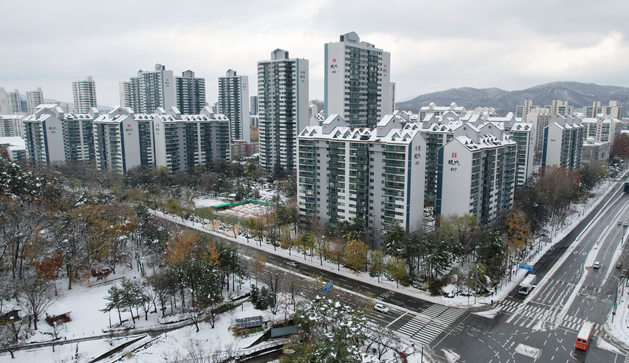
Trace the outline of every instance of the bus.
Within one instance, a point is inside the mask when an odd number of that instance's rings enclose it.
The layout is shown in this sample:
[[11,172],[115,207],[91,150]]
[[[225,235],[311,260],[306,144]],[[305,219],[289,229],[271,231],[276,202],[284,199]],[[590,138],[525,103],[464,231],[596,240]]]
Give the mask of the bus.
[[580,330],[576,339],[575,348],[582,350],[587,350],[588,346],[594,330],[594,323],[587,321],[585,321],[582,326]]
[[535,283],[536,283],[536,275],[532,274],[527,275],[524,280],[520,283],[519,288],[519,293],[523,295],[528,295],[533,288]]

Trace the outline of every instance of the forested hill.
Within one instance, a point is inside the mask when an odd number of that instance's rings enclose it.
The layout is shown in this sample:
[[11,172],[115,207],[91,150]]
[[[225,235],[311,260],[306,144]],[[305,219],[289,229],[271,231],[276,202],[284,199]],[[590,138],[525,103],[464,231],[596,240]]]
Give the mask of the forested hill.
[[616,86],[604,86],[591,83],[567,82],[554,82],[536,86],[523,90],[507,91],[497,88],[478,89],[469,87],[458,88],[421,95],[409,101],[396,103],[396,109],[410,111],[417,113],[421,107],[426,106],[433,102],[438,106],[448,106],[453,102],[468,109],[473,109],[477,107],[494,107],[500,116],[510,112],[515,112],[516,106],[523,104],[525,100],[533,100],[533,104],[542,106],[552,104],[552,100],[563,100],[576,109],[592,105],[594,101],[601,101],[603,105],[607,105],[610,100],[616,100],[624,107],[626,112],[629,105],[629,88]]

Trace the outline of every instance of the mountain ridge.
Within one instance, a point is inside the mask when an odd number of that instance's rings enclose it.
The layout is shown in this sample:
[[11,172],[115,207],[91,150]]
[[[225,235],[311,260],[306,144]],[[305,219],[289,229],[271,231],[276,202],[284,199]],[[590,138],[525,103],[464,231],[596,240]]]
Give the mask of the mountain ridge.
[[522,90],[506,91],[495,87],[482,89],[467,87],[455,88],[421,95],[405,102],[396,102],[396,109],[410,111],[418,113],[421,107],[427,106],[432,102],[439,106],[448,106],[453,102],[469,110],[478,107],[493,107],[499,115],[505,115],[509,112],[515,112],[516,105],[523,105],[525,100],[533,100],[534,105],[544,106],[552,104],[552,100],[561,100],[566,101],[577,110],[585,106],[591,106],[594,101],[600,101],[602,105],[607,106],[610,100],[616,100],[620,106],[624,106],[625,113],[629,104],[629,88],[568,81],[557,81],[538,85]]

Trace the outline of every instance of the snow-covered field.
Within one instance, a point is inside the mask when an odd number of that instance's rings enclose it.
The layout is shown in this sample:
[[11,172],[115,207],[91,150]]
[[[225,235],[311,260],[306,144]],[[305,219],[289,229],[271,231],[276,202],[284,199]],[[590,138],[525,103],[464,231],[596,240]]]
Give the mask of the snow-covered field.
[[262,217],[266,215],[271,211],[270,207],[264,205],[249,203],[247,203],[227,209],[218,211],[215,213],[217,214],[245,221],[249,219],[256,219]]
[[[114,326],[119,323],[117,312],[112,310],[111,315],[99,311],[105,307],[107,291],[113,284],[120,284],[122,275],[131,279],[138,278],[135,272],[127,268],[122,274],[111,275],[104,284],[92,284],[84,281],[75,285],[72,290],[67,290],[67,286],[60,283],[58,287],[62,295],[47,311],[52,315],[70,312],[71,321],[57,327],[59,338],[53,353],[51,346],[34,349],[19,350],[14,353],[16,358],[12,360],[9,353],[1,353],[0,362],[87,362],[122,344],[145,335],[139,342],[126,348],[118,357],[126,356],[124,362],[148,363],[158,361],[164,361],[163,357],[175,355],[184,358],[195,345],[205,352],[246,348],[263,334],[259,333],[243,338],[236,338],[229,328],[235,323],[235,319],[262,315],[265,321],[279,320],[284,317],[274,316],[269,312],[256,310],[246,301],[242,306],[219,316],[214,329],[207,323],[199,323],[200,330],[197,334],[194,324],[160,334],[154,339],[147,335],[146,331],[163,329],[166,325],[160,324],[156,313],[150,314],[146,322],[142,310],[129,337],[111,338],[107,333],[111,321]],[[37,332],[28,339],[28,343],[51,341],[53,328],[40,319]],[[250,288],[243,286],[240,290],[237,285],[234,295],[244,295]],[[130,313],[122,312],[122,319],[126,321],[124,326],[130,326]],[[174,316],[173,320],[184,320],[183,316]],[[74,340],[93,337],[93,340],[79,341]],[[136,351],[130,351],[139,346],[143,346]]]

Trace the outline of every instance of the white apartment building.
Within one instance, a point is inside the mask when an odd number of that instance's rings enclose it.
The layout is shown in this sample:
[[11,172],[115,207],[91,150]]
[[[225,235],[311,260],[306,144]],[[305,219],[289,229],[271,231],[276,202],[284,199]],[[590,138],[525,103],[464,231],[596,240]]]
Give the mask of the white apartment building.
[[123,92],[123,98],[120,104],[130,108],[135,112],[142,113],[151,113],[160,107],[167,109],[177,105],[176,96],[176,85],[175,78],[172,70],[166,70],[164,65],[156,64],[154,71],[146,71],[142,70],[138,71],[138,76],[130,78],[130,81],[122,82],[121,89]]
[[0,86],[0,115],[5,115],[12,114],[9,104],[8,94],[4,88]]
[[40,86],[39,88],[38,86],[37,90],[33,91],[27,91],[26,94],[27,110],[25,111],[29,114],[32,114],[36,112],[37,108],[39,105],[44,104],[44,99],[43,92]]
[[26,149],[24,140],[20,137],[15,136],[11,137],[4,137],[0,136],[0,148],[4,148],[7,152],[10,161],[13,162],[22,164],[27,162],[26,153]]
[[548,105],[545,107],[550,110],[551,118],[552,116],[561,115],[572,115],[573,113],[573,106],[569,106],[567,101],[557,100],[553,100],[552,105]]
[[206,104],[205,79],[196,77],[194,72],[190,70],[182,72],[182,77],[175,77],[176,87],[176,94],[177,108],[184,114],[199,114],[205,106]]
[[250,104],[248,76],[237,75],[237,71],[229,69],[226,73],[226,77],[219,77],[219,96],[218,100],[219,110],[217,111],[228,117],[230,121],[230,132],[233,140],[239,140],[250,141],[249,120]]
[[38,106],[34,114],[29,115],[23,119],[24,135],[28,162],[33,165],[40,166],[70,162],[88,161],[94,159],[94,147],[93,124],[94,119],[99,116],[98,111],[94,108],[87,114],[66,114],[60,106],[52,104],[43,104]]
[[549,124],[544,130],[544,135],[542,161],[542,169],[549,165],[563,166],[567,169],[577,169],[581,166],[582,150],[585,139],[585,128],[581,123],[581,119],[575,116],[565,115],[556,115],[551,118]]
[[541,153],[543,147],[544,133],[544,129],[549,125],[551,117],[550,110],[546,108],[542,107],[536,107],[529,110],[526,117],[522,119],[522,122],[532,124],[535,131],[535,151]]
[[609,115],[599,113],[597,117],[591,118],[583,118],[581,122],[585,130],[585,138],[592,138],[597,142],[608,142],[611,146],[619,135],[624,126],[621,121]]
[[309,62],[305,59],[289,58],[289,51],[277,49],[271,53],[271,60],[258,62],[258,86],[260,161],[260,166],[269,171],[282,169],[289,172],[295,168],[297,161],[297,137],[308,124],[309,104]]
[[74,105],[74,112],[79,113],[88,113],[91,108],[97,108],[97,103],[95,82],[91,76],[87,76],[85,80],[81,81],[76,81],[72,82],[73,95]]
[[491,123],[487,123],[479,128],[471,126],[457,128],[465,133],[465,135],[457,135],[447,144],[439,149],[438,176],[436,206],[436,213],[443,216],[468,214],[476,216],[478,224],[487,225],[494,223],[507,211],[511,208],[514,196],[517,146],[510,136]]
[[9,109],[9,113],[12,114],[23,114],[27,111],[23,108],[22,101],[19,91],[19,90],[15,89],[14,92],[7,92],[7,96]]
[[319,126],[308,126],[298,136],[298,196],[299,214],[305,224],[311,216],[333,225],[358,218],[373,237],[377,237],[396,222],[409,232],[417,230],[422,224],[424,200],[423,188],[425,157],[425,143],[417,123],[403,127],[399,116],[387,115],[373,128],[352,128],[338,115],[331,115]]
[[4,115],[0,114],[0,137],[23,137],[23,128],[22,119],[26,116],[22,115]]
[[390,89],[390,53],[382,50],[367,42],[361,42],[359,37],[354,31],[340,36],[340,41],[335,43],[325,43],[324,65],[325,69],[324,88],[324,117],[334,114],[341,115],[348,124],[354,127],[375,127],[384,115],[389,114],[391,109]]
[[102,171],[106,170],[120,174],[124,174],[127,170],[140,165],[154,166],[152,122],[153,115],[141,114],[135,115],[131,108],[114,107],[111,111],[96,118],[93,123],[94,146],[96,166],[98,170]]
[[229,121],[226,116],[214,113],[206,106],[198,115],[182,115],[176,107],[172,107],[167,111],[159,107],[153,114],[134,114],[132,109],[117,107],[110,112],[101,116],[94,121],[94,134],[97,170],[108,170],[123,174],[131,168],[141,165],[156,167],[165,166],[173,173],[179,170],[206,164],[217,159],[230,161],[229,132]]
[[622,119],[624,115],[624,108],[618,105],[618,101],[613,100],[609,102],[609,106],[602,106],[600,101],[595,101],[592,106],[587,106],[583,108],[583,114],[584,118],[596,118],[599,114],[609,115],[617,119]]
[[516,108],[515,117],[519,119],[523,119],[526,120],[528,112],[529,112],[534,108],[539,106],[534,106],[532,100],[525,100],[523,105],[517,105]]
[[453,101],[450,106],[437,106],[433,101],[427,106],[423,106],[420,110],[418,118],[418,121],[424,121],[427,115],[441,116],[447,112],[452,112],[459,116],[464,114],[467,110],[463,107],[458,106]]
[[605,163],[609,159],[611,147],[609,142],[603,142],[597,141],[592,137],[587,137],[583,145],[582,154],[582,166],[590,166],[596,163]]

